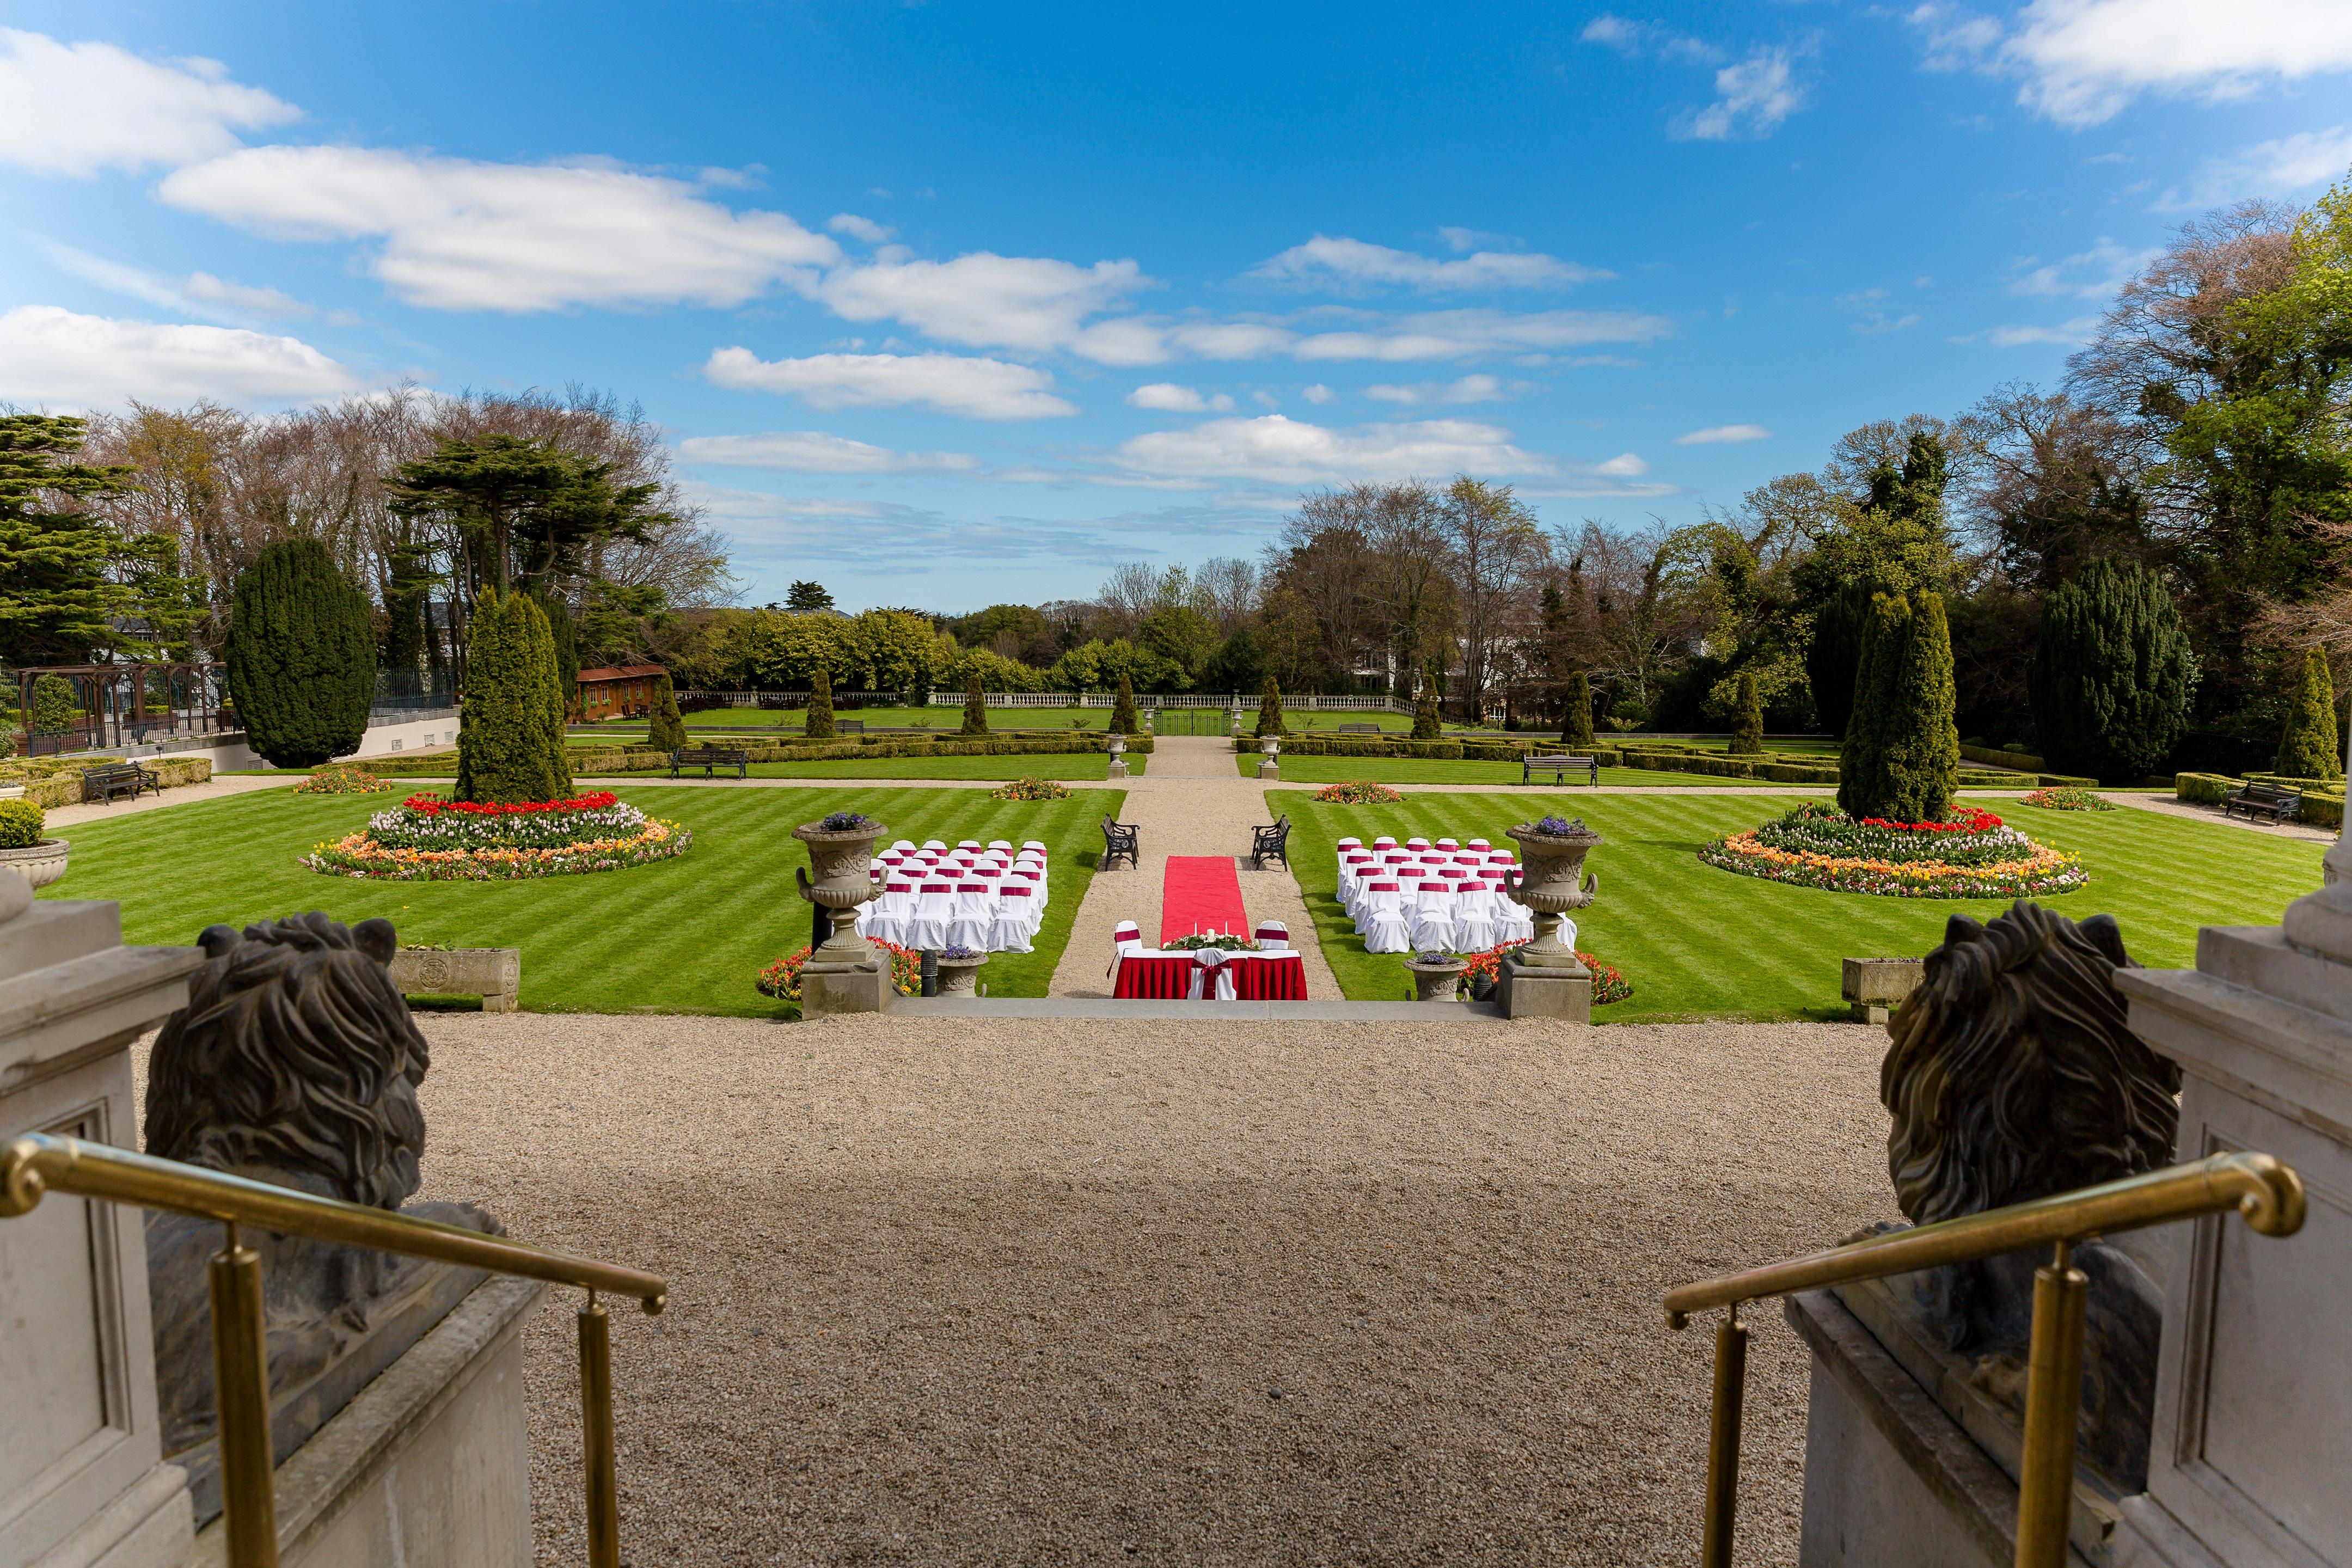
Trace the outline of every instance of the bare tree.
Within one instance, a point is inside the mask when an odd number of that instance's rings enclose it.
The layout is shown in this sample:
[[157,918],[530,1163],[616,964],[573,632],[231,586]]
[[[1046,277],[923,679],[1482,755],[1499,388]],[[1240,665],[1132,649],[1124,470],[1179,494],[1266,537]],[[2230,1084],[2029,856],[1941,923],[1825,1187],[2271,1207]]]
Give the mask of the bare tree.
[[1217,623],[1221,635],[1229,636],[1259,609],[1260,592],[1257,564],[1244,558],[1220,557],[1208,560],[1191,577],[1203,602],[1199,607]]
[[1526,600],[1528,584],[1549,557],[1549,546],[1532,511],[1517,500],[1508,486],[1494,486],[1465,476],[1450,484],[1436,510],[1449,545],[1464,679],[1460,696],[1473,722],[1483,714],[1483,696],[1495,680],[1494,656],[1498,641],[1516,647],[1528,642],[1532,606]]
[[1117,564],[1097,592],[1097,602],[1108,626],[1105,628],[1112,637],[1133,637],[1143,618],[1160,605],[1164,584],[1164,573],[1139,561]]

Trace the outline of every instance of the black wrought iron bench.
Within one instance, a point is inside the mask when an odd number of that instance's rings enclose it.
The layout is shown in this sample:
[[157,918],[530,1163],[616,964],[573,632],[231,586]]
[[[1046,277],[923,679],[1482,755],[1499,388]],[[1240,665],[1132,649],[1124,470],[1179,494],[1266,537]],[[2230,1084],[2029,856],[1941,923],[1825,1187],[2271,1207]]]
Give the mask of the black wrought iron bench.
[[1556,784],[1565,784],[1565,773],[1571,771],[1587,773],[1589,783],[1596,784],[1600,782],[1597,760],[1590,755],[1560,754],[1528,754],[1523,758],[1523,784],[1531,782],[1537,773],[1549,771],[1554,773]]
[[1254,869],[1263,869],[1265,861],[1269,858],[1279,859],[1287,869],[1286,841],[1290,826],[1290,820],[1286,813],[1273,825],[1254,827],[1254,843],[1251,858]]
[[161,795],[162,787],[158,774],[134,763],[125,762],[88,768],[83,772],[84,801],[97,800],[110,804],[115,795],[127,793],[135,800],[143,790]]
[[718,767],[733,767],[740,777],[748,777],[749,750],[711,747],[681,748],[672,754],[672,777],[677,777],[686,768],[701,767],[707,777],[714,776]]
[[835,719],[835,730],[837,735],[864,735],[866,728],[864,721]]
[[1119,824],[1108,815],[1101,819],[1106,847],[1098,869],[1111,869],[1119,858],[1124,858],[1131,868],[1139,869],[1139,839],[1138,826]]
[[2253,781],[2224,798],[2224,817],[2242,809],[2250,820],[2259,814],[2268,816],[2275,824],[2299,818],[2304,793],[2302,786],[2290,787]]

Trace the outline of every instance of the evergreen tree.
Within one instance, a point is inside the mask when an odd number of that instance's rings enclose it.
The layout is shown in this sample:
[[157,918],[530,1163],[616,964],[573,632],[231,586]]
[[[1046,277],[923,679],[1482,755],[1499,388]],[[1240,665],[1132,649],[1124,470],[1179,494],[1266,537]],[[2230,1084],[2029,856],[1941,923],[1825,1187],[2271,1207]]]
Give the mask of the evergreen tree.
[[1284,712],[1278,681],[1270,674],[1265,680],[1255,734],[1261,739],[1271,736],[1278,739],[1286,733]]
[[790,584],[785,604],[786,610],[795,613],[804,614],[833,610],[835,606],[834,596],[820,583],[800,579]]
[[86,466],[68,460],[81,447],[86,421],[69,416],[0,414],[0,659],[16,666],[84,662],[94,649],[120,642],[119,623],[147,609],[134,582],[142,563],[157,563],[171,546],[167,535],[126,539],[97,514],[79,510],[55,510],[47,502],[112,494],[131,488],[131,468]]
[[428,660],[427,638],[430,589],[436,579],[429,566],[430,552],[427,546],[413,543],[394,543],[390,550],[389,574],[384,592],[386,624],[383,668],[404,676],[413,674]]
[[1758,684],[1753,669],[1743,669],[1738,681],[1736,727],[1727,748],[1729,755],[1758,755],[1763,752],[1763,710]]
[[1839,805],[1849,816],[1906,823],[1941,821],[1948,815],[1958,766],[1953,665],[1948,630],[1940,595],[1925,589],[1907,595],[1877,595],[1865,629],[1852,718],[1842,754]]
[[542,608],[527,594],[489,591],[479,603],[470,626],[459,733],[457,799],[503,804],[549,801],[569,796],[572,787],[564,740],[564,710],[551,632]]
[[1572,751],[1589,751],[1594,745],[1591,688],[1588,675],[1583,669],[1577,669],[1570,676],[1562,732],[1563,747]]
[[1131,680],[1129,674],[1123,670],[1120,674],[1109,724],[1109,731],[1122,735],[1131,735],[1137,731],[1139,724]]
[[1853,706],[1862,637],[1871,611],[1872,594],[1866,585],[1851,582],[1837,591],[1818,610],[1806,656],[1808,679],[1822,725],[1830,734],[1843,738],[1848,727]]
[[32,723],[35,735],[55,736],[74,730],[87,716],[70,681],[62,676],[45,674],[35,679],[32,693]]
[[811,693],[804,727],[805,736],[817,739],[833,739],[837,736],[829,670],[820,664],[813,673]]
[[2163,764],[2189,720],[2195,666],[2189,637],[2164,580],[2143,566],[2104,560],[2090,563],[2044,600],[2036,656],[2029,671],[2029,691],[2043,755],[2054,771],[2095,776],[2109,784],[2133,783]]
[[1442,721],[1437,700],[1437,685],[1434,671],[1425,672],[1417,696],[1412,738],[1417,741],[1440,739],[1442,735]]
[[253,749],[277,767],[310,767],[356,751],[364,735],[374,694],[375,645],[372,610],[365,594],[341,572],[325,545],[312,537],[280,541],[265,546],[236,583],[226,659],[230,690]]
[[2343,776],[2344,731],[2335,719],[2333,683],[2326,658],[2315,646],[2307,651],[2276,758],[2273,771],[2284,777],[2331,780]]
[[980,736],[989,733],[984,693],[981,677],[976,667],[970,676],[960,733],[966,736]]
[[579,662],[577,627],[569,609],[561,599],[542,591],[533,594],[549,623],[558,676],[567,717],[576,707]]
[[651,710],[648,740],[648,746],[666,753],[673,753],[684,748],[687,737],[671,678],[666,674],[659,678],[656,698]]

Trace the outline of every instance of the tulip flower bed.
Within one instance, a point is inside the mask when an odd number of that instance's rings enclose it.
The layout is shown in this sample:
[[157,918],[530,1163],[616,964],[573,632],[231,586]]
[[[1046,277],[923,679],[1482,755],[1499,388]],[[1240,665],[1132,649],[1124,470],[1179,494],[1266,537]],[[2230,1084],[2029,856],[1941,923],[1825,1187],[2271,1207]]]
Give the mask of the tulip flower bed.
[[[755,984],[760,994],[781,1000],[798,1002],[801,997],[801,973],[813,950],[805,944],[791,955],[760,971]],[[920,954],[882,939],[870,939],[873,948],[887,952],[891,963],[893,986],[899,995],[916,995],[920,988]]]
[[1963,805],[1942,821],[1906,824],[1874,818],[1853,819],[1824,802],[1808,801],[1765,826],[1715,838],[1699,850],[1699,858],[1723,870],[1806,887],[1892,897],[1958,899],[2043,897],[2073,891],[2089,879],[2077,857],[2035,843],[1990,812]]
[[[1591,1005],[1601,1006],[1623,1001],[1633,995],[1633,986],[1619,969],[1580,949],[1575,955],[1592,975]],[[1525,941],[1504,943],[1479,952],[1464,955],[1465,967],[1461,984],[1465,992],[1474,982],[1482,980],[1490,984],[1499,982],[1502,958],[1526,944]]]
[[365,827],[337,841],[318,845],[300,863],[327,875],[406,880],[490,880],[620,869],[677,856],[691,844],[691,833],[677,824],[653,818],[606,791],[564,800],[502,805],[451,801],[430,794],[411,796],[397,808],[375,814]]
[[1390,805],[1401,803],[1403,798],[1400,793],[1376,782],[1351,780],[1328,785],[1318,791],[1314,797],[1318,802],[1328,804],[1364,805]]

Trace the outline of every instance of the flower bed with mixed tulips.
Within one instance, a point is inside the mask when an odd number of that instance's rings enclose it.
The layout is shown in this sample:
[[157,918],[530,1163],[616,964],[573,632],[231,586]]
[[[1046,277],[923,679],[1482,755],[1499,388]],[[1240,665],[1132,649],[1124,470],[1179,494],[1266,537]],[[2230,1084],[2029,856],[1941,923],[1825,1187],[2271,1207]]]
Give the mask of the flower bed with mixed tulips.
[[[1597,958],[1594,954],[1579,950],[1576,957],[1592,975],[1591,1005],[1598,1006],[1626,1000],[1634,993],[1633,984],[1615,967]],[[1475,983],[1494,984],[1499,981],[1501,959],[1527,943],[1524,940],[1499,944],[1477,953],[1463,955],[1465,966],[1462,978],[1462,987],[1465,992]]]
[[2042,788],[2028,794],[2022,798],[2025,804],[2042,808],[2066,811],[2112,811],[2118,807],[2089,789],[2070,786]]
[[683,853],[692,835],[679,824],[652,818],[605,791],[559,801],[502,805],[450,801],[429,793],[410,797],[396,808],[373,815],[366,827],[341,839],[319,845],[301,863],[324,874],[387,879],[430,880],[487,880],[604,871],[648,863]]
[[[763,994],[782,1000],[797,1002],[801,999],[801,972],[813,949],[804,946],[792,955],[759,972],[756,988]],[[920,954],[883,939],[869,939],[873,947],[887,952],[890,959],[893,987],[899,995],[915,995],[920,989]]]
[[1379,783],[1368,781],[1347,781],[1328,785],[1318,791],[1313,798],[1319,803],[1358,805],[1386,805],[1401,803],[1403,798],[1400,793]]
[[2007,898],[2052,896],[2075,890],[2089,880],[2078,857],[2036,843],[1993,814],[1970,806],[1957,807],[1942,821],[1905,824],[1876,818],[1853,819],[1823,802],[1808,802],[1765,826],[1714,839],[1698,852],[1706,863],[1735,873],[1822,889],[1908,898]]

